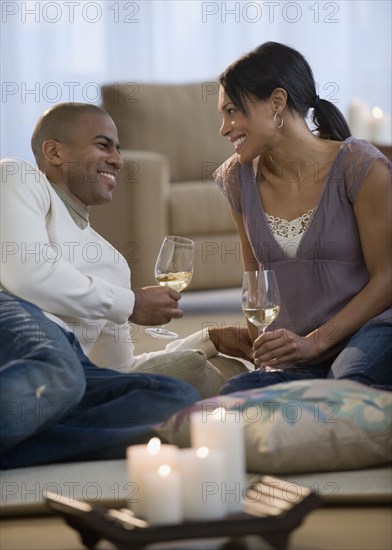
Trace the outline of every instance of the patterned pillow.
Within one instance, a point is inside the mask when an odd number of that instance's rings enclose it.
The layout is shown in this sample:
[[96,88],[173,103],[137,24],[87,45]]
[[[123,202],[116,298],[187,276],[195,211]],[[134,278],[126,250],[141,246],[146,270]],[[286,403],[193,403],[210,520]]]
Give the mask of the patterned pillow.
[[244,422],[247,468],[249,472],[280,474],[355,469],[384,464],[391,461],[392,406],[392,392],[373,389],[356,382],[345,380],[328,380],[318,379],[291,382],[209,398],[179,412],[164,423],[156,427],[157,434],[167,441],[182,447],[190,446],[189,415],[195,411],[210,412],[219,405],[238,414],[238,421]]

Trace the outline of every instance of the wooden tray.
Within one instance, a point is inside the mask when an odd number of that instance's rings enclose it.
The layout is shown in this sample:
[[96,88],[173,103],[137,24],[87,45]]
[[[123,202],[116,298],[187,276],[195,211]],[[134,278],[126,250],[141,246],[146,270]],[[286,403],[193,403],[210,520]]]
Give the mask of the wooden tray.
[[250,483],[247,487],[243,513],[229,515],[222,520],[200,521],[187,521],[173,525],[151,526],[141,518],[135,517],[131,511],[123,508],[119,510],[92,506],[86,502],[76,501],[48,492],[43,495],[46,503],[50,508],[61,515],[67,524],[78,531],[86,548],[93,548],[101,540],[108,540],[119,550],[140,549],[153,543],[177,540],[223,537],[236,537],[248,535],[259,535],[276,550],[283,550],[287,548],[289,538],[293,530],[299,526],[306,515],[320,504],[318,496],[311,490],[295,483],[268,476],[261,476]]

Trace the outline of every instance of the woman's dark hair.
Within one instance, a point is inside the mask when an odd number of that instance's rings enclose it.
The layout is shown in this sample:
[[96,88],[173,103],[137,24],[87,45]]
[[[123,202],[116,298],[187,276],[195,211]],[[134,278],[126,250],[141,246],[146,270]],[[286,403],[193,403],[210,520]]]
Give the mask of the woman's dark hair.
[[267,100],[276,88],[283,88],[288,94],[288,107],[305,118],[310,108],[314,108],[313,117],[313,122],[321,138],[342,141],[351,135],[349,127],[342,113],[330,101],[319,98],[316,92],[316,87],[312,71],[307,61],[298,51],[283,44],[272,42],[267,42],[248,53],[232,64],[220,75],[219,81],[235,106],[245,114],[248,114],[244,100],[248,99]]

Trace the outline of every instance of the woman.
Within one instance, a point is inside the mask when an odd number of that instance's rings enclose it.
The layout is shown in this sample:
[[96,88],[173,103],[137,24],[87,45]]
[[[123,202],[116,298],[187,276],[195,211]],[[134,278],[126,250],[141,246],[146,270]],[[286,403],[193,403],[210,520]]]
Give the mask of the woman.
[[[223,393],[304,378],[348,378],[372,386],[390,386],[392,349],[391,259],[391,162],[370,143],[353,138],[344,117],[334,105],[318,96],[311,68],[299,52],[282,44],[267,42],[234,63],[220,76],[219,110],[222,116],[221,135],[233,143],[235,153],[215,172],[215,179],[230,204],[242,246],[244,270],[256,270],[259,264],[276,272],[282,300],[281,312],[267,334],[255,338],[253,346],[254,371],[234,377],[221,389]],[[310,130],[305,120],[311,108],[313,112],[314,133]]]

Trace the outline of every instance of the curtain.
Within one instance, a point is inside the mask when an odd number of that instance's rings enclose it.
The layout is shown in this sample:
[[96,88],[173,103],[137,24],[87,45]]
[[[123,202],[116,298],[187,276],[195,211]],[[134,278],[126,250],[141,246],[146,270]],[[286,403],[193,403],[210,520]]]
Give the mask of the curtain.
[[283,42],[297,49],[307,58],[314,72],[320,97],[331,99],[347,117],[350,102],[357,96],[371,107],[376,106],[391,113],[391,4],[390,0],[280,1],[138,1],[116,0],[12,1],[2,0],[1,5],[1,84],[2,88],[1,109],[1,156],[16,156],[32,161],[30,137],[36,121],[45,108],[63,101],[81,101],[100,104],[100,86],[105,82],[190,82],[215,80],[221,71],[239,56],[268,40]]

